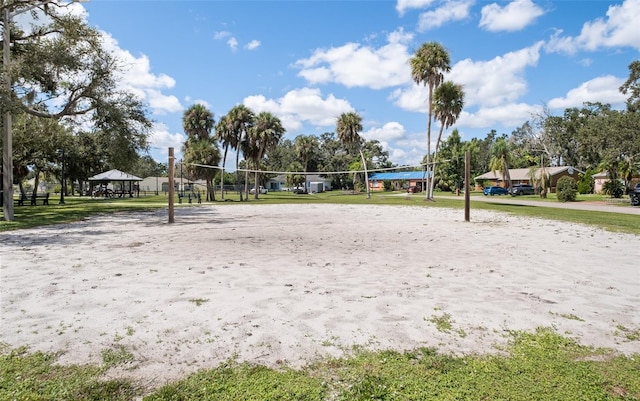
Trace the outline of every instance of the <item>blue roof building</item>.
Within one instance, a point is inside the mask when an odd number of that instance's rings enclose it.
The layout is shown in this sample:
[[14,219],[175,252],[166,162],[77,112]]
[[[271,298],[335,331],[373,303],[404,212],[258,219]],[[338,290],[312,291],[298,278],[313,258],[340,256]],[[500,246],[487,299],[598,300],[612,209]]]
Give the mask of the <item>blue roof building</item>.
[[390,181],[399,180],[405,180],[409,181],[414,180],[419,180],[421,181],[425,179],[430,175],[422,171],[405,171],[403,172],[385,172],[373,173],[368,176],[370,180]]
[[391,182],[391,185],[394,190],[399,190],[414,186],[421,188],[425,182],[428,174],[421,170],[416,171],[388,172],[377,172],[369,174],[369,185],[371,190],[376,191],[384,191],[384,182]]

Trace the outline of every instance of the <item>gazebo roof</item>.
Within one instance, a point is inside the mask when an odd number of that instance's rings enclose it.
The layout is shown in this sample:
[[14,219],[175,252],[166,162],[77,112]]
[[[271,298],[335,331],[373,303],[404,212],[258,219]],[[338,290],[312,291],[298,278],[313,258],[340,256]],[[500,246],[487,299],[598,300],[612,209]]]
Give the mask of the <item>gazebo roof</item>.
[[90,181],[142,181],[143,179],[138,177],[116,169],[114,169],[109,171],[98,174],[88,179]]

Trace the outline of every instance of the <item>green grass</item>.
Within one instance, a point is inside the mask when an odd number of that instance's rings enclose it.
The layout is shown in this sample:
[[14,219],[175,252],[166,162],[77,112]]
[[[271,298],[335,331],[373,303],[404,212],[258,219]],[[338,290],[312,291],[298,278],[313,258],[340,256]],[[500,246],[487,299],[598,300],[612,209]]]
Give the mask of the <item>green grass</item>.
[[501,354],[457,356],[442,354],[431,348],[422,348],[406,352],[387,350],[374,352],[358,349],[353,355],[335,359],[326,359],[300,369],[272,368],[230,360],[213,369],[204,370],[158,388],[141,389],[128,380],[100,380],[101,369],[90,366],[61,366],[56,364],[56,354],[27,353],[25,349],[0,352],[0,400],[133,400],[143,395],[145,401],[210,400],[332,400],[350,401],[369,400],[573,400],[640,400],[640,354],[621,356],[609,350],[586,347],[547,328],[540,328],[532,332],[511,332],[509,342]]
[[31,400],[63,400],[92,401],[102,400],[125,401],[132,400],[143,391],[130,381],[123,379],[113,379],[109,380],[104,378],[104,369],[96,366],[82,366],[78,365],[64,366],[56,364],[58,355],[38,352],[29,353],[25,347],[9,351],[4,346],[0,351],[0,400],[18,400],[22,401]]
[[65,223],[82,220],[92,215],[104,213],[112,213],[128,211],[137,211],[152,210],[167,207],[167,198],[161,195],[136,198],[95,199],[88,197],[65,197],[65,205],[59,205],[59,198],[55,197],[50,198],[50,206],[14,206],[14,221],[8,222],[3,219],[0,223],[0,231],[14,230],[53,224]]
[[[14,212],[15,221],[10,222],[0,221],[0,232],[10,230],[81,220],[94,214],[161,209],[167,209],[167,198],[163,195],[136,198],[96,199],[85,197],[65,197],[66,205],[58,205],[58,198],[51,198],[51,206],[29,206],[15,207]],[[621,213],[586,211],[543,207],[547,203],[558,202],[552,195],[544,201],[536,196],[524,196],[518,198],[541,201],[536,206],[510,205],[497,202],[472,202],[470,214],[473,222],[473,210],[492,210],[521,216],[571,222],[596,226],[610,231],[640,234],[640,215],[632,215]],[[342,204],[394,205],[428,207],[441,207],[459,209],[463,216],[464,200],[462,196],[454,199],[436,196],[436,202],[425,201],[422,194],[407,196],[397,193],[373,193],[371,199],[367,199],[365,194],[352,194],[341,191],[330,191],[326,193],[299,195],[288,192],[274,192],[264,195],[260,195],[257,201],[252,194],[247,202],[251,204],[302,204],[319,203]],[[227,202],[221,202],[218,193],[215,205],[221,207],[230,207],[240,204],[238,194],[230,193],[225,196]],[[605,199],[599,195],[580,195],[578,202]],[[198,204],[178,204],[176,196],[175,207],[198,207]],[[471,196],[483,196],[478,191]],[[202,204],[212,204],[206,201]]]
[[189,302],[191,302],[195,304],[196,306],[200,306],[205,303],[209,301],[209,299],[201,298],[196,298],[194,299],[190,299]]

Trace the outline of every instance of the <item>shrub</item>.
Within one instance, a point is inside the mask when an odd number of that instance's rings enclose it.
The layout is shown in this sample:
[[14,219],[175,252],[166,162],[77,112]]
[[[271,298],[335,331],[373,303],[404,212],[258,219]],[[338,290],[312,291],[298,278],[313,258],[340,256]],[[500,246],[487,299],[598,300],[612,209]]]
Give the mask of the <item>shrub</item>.
[[610,179],[603,184],[603,193],[610,195],[614,198],[621,198],[624,193],[625,187],[621,181],[617,179]]
[[575,181],[572,177],[568,176],[563,176],[558,180],[556,188],[557,199],[562,202],[575,201],[577,192],[577,185]]
[[589,194],[593,193],[594,189],[594,184],[595,184],[593,176],[594,172],[593,170],[588,170],[581,178],[579,182],[577,187],[578,193],[583,194]]

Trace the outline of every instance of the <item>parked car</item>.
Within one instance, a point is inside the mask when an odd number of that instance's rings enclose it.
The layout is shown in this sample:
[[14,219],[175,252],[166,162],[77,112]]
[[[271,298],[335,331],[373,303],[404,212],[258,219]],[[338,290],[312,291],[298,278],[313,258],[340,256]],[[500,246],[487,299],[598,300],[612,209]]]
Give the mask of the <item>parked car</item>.
[[421,187],[415,186],[411,186],[406,189],[407,193],[418,193],[422,191]]
[[485,196],[503,195],[507,195],[509,191],[505,188],[498,186],[489,186],[491,187],[486,187],[483,192]]
[[636,184],[633,191],[629,193],[630,197],[631,205],[636,206],[640,206],[640,183],[639,183],[637,184]]
[[303,187],[296,187],[293,189],[293,193],[296,194],[307,194],[307,190]]
[[[268,192],[268,190],[262,186],[259,186],[259,193],[262,194],[267,194]],[[255,194],[256,192],[256,191],[255,187],[250,189],[250,194]]]
[[531,195],[535,194],[535,189],[532,185],[524,184],[515,184],[517,185],[513,185],[509,190],[509,192],[512,196],[525,195]]

